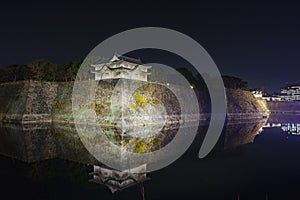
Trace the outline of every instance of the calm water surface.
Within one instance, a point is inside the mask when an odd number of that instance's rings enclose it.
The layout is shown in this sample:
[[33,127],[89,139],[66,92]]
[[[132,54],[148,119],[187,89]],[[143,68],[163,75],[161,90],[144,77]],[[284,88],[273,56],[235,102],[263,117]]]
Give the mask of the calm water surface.
[[28,199],[166,199],[238,199],[243,200],[249,199],[253,200],[268,199],[300,199],[300,136],[298,136],[300,125],[296,123],[275,123],[265,124],[265,120],[253,123],[237,122],[227,124],[218,143],[212,152],[204,159],[198,160],[197,156],[203,137],[202,132],[205,132],[206,126],[200,127],[199,132],[194,142],[185,154],[175,162],[167,167],[144,175],[151,179],[142,183],[133,185],[120,191],[112,193],[106,185],[91,182],[94,165],[101,166],[93,157],[86,152],[72,127],[56,127],[45,125],[25,128],[18,125],[2,125],[0,135],[0,163],[1,189],[2,197],[6,195],[11,199],[23,198]]

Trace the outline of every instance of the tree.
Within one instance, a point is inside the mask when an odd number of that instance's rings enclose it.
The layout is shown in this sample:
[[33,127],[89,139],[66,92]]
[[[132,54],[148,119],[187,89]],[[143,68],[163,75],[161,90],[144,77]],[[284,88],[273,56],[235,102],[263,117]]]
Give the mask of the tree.
[[223,81],[226,88],[235,89],[248,89],[248,84],[247,82],[242,80],[241,78],[230,76],[224,75],[226,76],[222,76]]
[[[195,74],[194,74],[186,68],[180,68],[176,70],[179,71],[189,82],[192,86],[198,90],[206,90],[207,88],[203,78],[199,73]],[[209,78],[209,76],[208,74],[204,74],[205,77],[206,75],[206,78]]]
[[9,65],[2,68],[1,67],[0,74],[0,81],[3,82],[14,82],[19,80],[23,80],[25,79],[25,75],[28,75],[28,70],[26,65],[15,64],[13,65]]
[[44,59],[38,59],[40,60],[36,60],[29,64],[30,77],[35,80],[44,80],[48,78],[51,79],[50,77],[56,76],[53,74],[56,72],[55,65],[49,61]]
[[44,80],[50,81],[54,81],[56,80],[56,76],[58,67],[57,64],[49,63],[48,62],[48,66],[47,64],[44,69],[45,77],[44,75]]
[[66,68],[67,76],[71,79],[69,80],[73,80],[73,82],[76,78],[77,73],[83,61],[81,60],[77,60],[70,62],[68,65],[67,70]]

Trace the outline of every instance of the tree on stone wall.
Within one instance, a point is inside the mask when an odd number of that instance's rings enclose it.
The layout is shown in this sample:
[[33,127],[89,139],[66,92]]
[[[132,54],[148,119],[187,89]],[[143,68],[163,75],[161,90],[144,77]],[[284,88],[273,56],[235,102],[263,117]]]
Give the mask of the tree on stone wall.
[[242,80],[241,78],[230,76],[224,75],[226,76],[222,76],[222,78],[224,82],[224,84],[226,88],[235,89],[248,89],[248,84],[247,82]]
[[55,78],[56,69],[56,65],[47,60],[43,59],[38,59],[40,60],[36,60],[29,64],[29,68],[30,74],[31,79],[38,80],[43,80],[52,79],[54,76]]

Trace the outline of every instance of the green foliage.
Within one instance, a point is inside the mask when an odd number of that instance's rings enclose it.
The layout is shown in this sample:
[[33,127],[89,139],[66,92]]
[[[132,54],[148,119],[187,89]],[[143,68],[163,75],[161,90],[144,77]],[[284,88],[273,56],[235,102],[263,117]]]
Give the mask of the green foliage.
[[76,75],[81,65],[82,61],[83,60],[76,60],[65,64],[59,65],[58,66],[56,72],[56,81],[74,81],[76,77]]
[[31,79],[38,80],[47,80],[47,78],[53,77],[55,72],[56,72],[55,67],[56,69],[56,65],[47,60],[41,59],[37,60],[36,60],[29,64],[29,71]]
[[5,66],[1,68],[0,69],[0,82],[14,82],[20,80],[24,80],[28,78],[29,76],[28,71],[28,67],[25,65],[7,65],[9,66]]
[[142,95],[140,93],[136,93],[135,98],[136,103],[137,105],[142,107],[147,103],[147,99]]
[[[199,90],[201,90],[206,89],[206,85],[201,75],[199,74],[194,74],[186,68],[178,68],[177,71],[181,73],[188,81],[193,88],[195,88]],[[206,75],[207,77],[209,76],[207,75]]]
[[[200,74],[193,74],[192,72],[185,68],[180,68],[176,70],[179,71],[189,82],[193,88],[195,88],[199,90],[206,89],[206,85],[204,81],[204,80]],[[222,76],[223,81],[226,88],[235,89],[248,89],[248,83],[240,78],[231,76]],[[204,77],[208,79],[209,79],[213,78],[211,77],[207,74],[203,74]]]
[[145,151],[147,146],[147,144],[145,142],[141,141],[136,144],[135,153],[140,153]]
[[[28,65],[10,65],[0,68],[0,82],[8,82],[33,79],[33,80],[56,81],[74,81],[77,73],[83,61],[79,60],[72,61],[68,63],[59,65],[44,59],[39,59],[32,62]],[[85,70],[87,75],[85,75],[86,77],[90,75],[89,71],[91,67],[86,66]]]
[[242,80],[241,78],[229,76],[222,76],[222,78],[224,82],[224,84],[226,88],[235,89],[248,89],[248,84],[247,82]]

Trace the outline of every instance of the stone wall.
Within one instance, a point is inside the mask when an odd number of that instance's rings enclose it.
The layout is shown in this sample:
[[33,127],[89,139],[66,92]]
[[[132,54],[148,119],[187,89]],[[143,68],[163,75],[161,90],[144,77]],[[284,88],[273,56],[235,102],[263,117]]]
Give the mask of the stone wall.
[[57,91],[57,95],[53,103],[52,114],[52,121],[55,123],[73,123],[72,110],[72,96],[73,86],[74,82],[60,82],[56,84],[58,84]]
[[57,88],[58,84],[54,82],[34,81],[30,80],[28,89],[27,98],[22,120],[23,123],[38,122],[51,122],[51,114],[54,101],[57,95]]
[[27,99],[28,90],[29,86],[29,82],[27,81],[18,81],[20,82],[1,83],[0,86],[0,121],[3,122],[11,122],[22,121],[23,114],[24,112]]
[[[34,81],[23,81],[7,83],[0,83],[0,122],[11,122],[34,123],[44,122],[67,123],[73,123],[72,110],[72,94],[74,82],[48,82]],[[239,90],[226,89],[227,101],[227,116],[231,119],[261,118],[266,115],[267,109],[264,101],[255,99],[251,93],[247,91]],[[196,94],[199,98],[201,119],[205,120],[209,118],[210,104],[209,96],[204,92],[196,92]],[[275,104],[273,105],[269,104],[268,106],[272,108],[276,108]],[[292,107],[288,106],[285,108],[296,110]],[[102,87],[103,91],[101,92],[105,92],[105,87]],[[112,87],[108,87],[107,90]]]
[[269,113],[268,112],[266,101],[261,99],[256,99],[252,93],[248,91],[237,89],[226,89],[227,101],[227,114],[228,120],[238,120],[261,119],[267,117]]
[[31,80],[29,81],[23,81],[8,83],[4,83],[0,84],[0,101],[1,105],[0,110],[0,121],[5,122],[13,122],[32,123],[47,122],[51,122],[51,115],[54,102],[57,95],[57,88],[58,84],[53,82],[35,81]]

